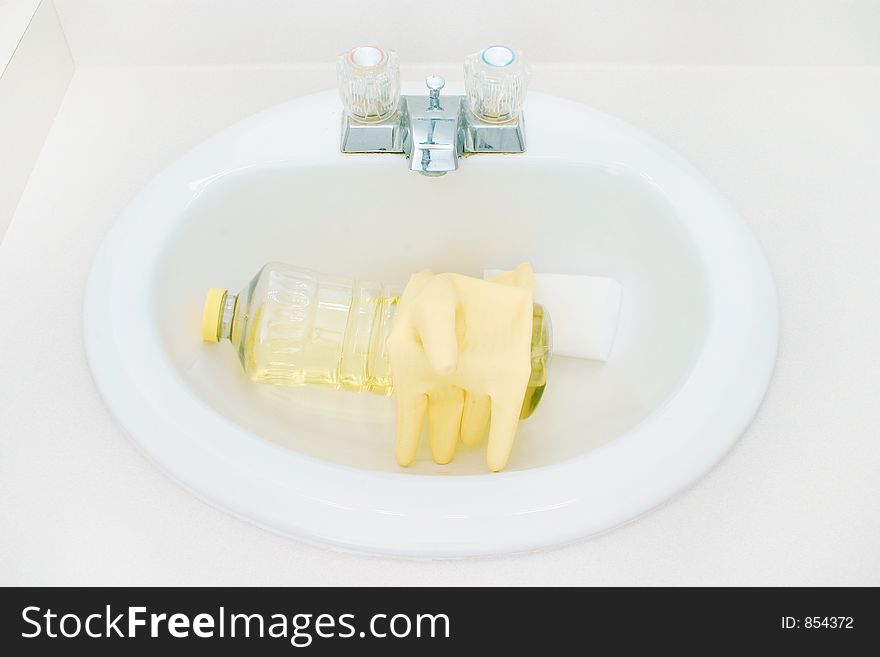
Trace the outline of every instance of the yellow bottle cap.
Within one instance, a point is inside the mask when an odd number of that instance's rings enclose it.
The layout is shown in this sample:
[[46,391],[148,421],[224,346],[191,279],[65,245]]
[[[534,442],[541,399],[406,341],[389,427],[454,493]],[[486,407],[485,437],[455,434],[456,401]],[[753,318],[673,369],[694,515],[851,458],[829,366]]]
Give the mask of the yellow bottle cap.
[[210,342],[219,342],[223,308],[227,293],[227,289],[217,288],[211,288],[207,293],[203,309],[202,326],[202,340]]

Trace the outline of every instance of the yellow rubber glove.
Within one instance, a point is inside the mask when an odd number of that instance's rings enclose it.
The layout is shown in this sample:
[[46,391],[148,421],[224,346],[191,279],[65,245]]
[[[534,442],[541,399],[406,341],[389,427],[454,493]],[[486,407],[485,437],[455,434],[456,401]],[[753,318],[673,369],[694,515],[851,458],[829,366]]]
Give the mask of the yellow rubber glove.
[[477,444],[489,429],[487,464],[492,471],[504,469],[510,455],[530,374],[530,346],[532,329],[534,277],[531,266],[525,262],[515,270],[501,274],[489,281],[449,273],[437,274],[427,271],[414,274],[407,284],[387,343],[397,404],[397,460],[402,465],[410,465],[415,458],[424,417],[427,410],[431,451],[436,463],[448,463],[454,457],[459,436],[467,446]]

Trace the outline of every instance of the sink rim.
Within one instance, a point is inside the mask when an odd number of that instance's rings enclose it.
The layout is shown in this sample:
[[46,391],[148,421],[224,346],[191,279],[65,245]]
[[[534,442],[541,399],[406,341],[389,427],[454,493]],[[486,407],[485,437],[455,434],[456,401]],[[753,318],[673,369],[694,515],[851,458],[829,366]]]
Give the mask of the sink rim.
[[[259,438],[220,415],[186,385],[170,364],[155,359],[158,339],[137,323],[144,310],[136,302],[152,277],[135,275],[139,262],[146,269],[185,206],[211,182],[232,171],[274,163],[290,166],[405,167],[401,156],[342,155],[338,149],[339,107],[335,92],[325,92],[280,104],[222,131],[168,166],[136,196],[104,239],[88,281],[83,315],[85,347],[93,376],[104,399],[133,441],[172,477],[207,501],[275,531],[358,551],[415,556],[450,557],[522,551],[566,542],[610,528],[644,513],[694,483],[728,451],[756,413],[772,375],[778,339],[778,305],[771,271],[749,229],[711,184],[680,156],[627,124],[577,103],[533,92],[527,102],[529,152],[507,157],[479,156],[462,161],[458,176],[475,166],[517,166],[517,160],[539,165],[542,160],[625,167],[640,173],[674,205],[705,262],[712,307],[702,352],[676,393],[638,425],[604,445],[563,462],[532,469],[495,474],[430,477],[363,470],[318,459]],[[654,432],[666,422],[676,433],[659,442]],[[531,492],[528,503],[520,500],[523,489]],[[562,126],[582,126],[573,135]],[[747,365],[741,357],[749,352],[755,356]],[[716,303],[723,293],[731,299],[725,304]],[[566,154],[552,152],[564,143]]]

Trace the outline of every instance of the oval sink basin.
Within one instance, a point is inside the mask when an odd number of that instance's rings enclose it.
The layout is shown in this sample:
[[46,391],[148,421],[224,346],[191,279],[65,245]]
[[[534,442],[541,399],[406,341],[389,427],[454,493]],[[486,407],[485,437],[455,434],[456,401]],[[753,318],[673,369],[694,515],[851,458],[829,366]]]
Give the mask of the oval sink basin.
[[[400,155],[342,155],[339,151],[339,102],[330,92],[275,106],[216,135],[163,171],[135,198],[106,238],[89,279],[84,315],[86,348],[94,377],[108,405],[135,442],[168,474],[208,501],[267,528],[301,538],[366,552],[442,557],[521,551],[569,541],[618,525],[654,507],[699,479],[731,446],[757,410],[774,367],[778,318],[774,282],[762,253],[742,220],[700,174],[667,148],[629,126],[580,104],[532,93],[526,108],[529,148],[525,155],[481,155],[463,159],[458,171],[437,179],[412,174]],[[624,289],[619,330],[608,362],[554,358],[543,402],[532,417],[522,423],[508,469],[496,475],[485,470],[485,448],[463,449],[449,466],[434,465],[425,445],[414,467],[400,468],[394,460],[394,403],[392,398],[311,388],[278,388],[247,381],[231,346],[200,341],[201,307],[208,287],[241,288],[265,261],[283,261],[321,271],[395,283],[424,268],[479,276],[484,268],[508,268],[528,259],[537,271],[614,277]]]

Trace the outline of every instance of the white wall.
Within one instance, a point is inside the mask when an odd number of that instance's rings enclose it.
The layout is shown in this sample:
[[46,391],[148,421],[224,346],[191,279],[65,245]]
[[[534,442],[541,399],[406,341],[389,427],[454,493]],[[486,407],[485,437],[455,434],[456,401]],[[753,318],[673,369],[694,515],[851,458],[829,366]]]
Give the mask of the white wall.
[[238,65],[328,62],[335,54],[360,43],[375,43],[399,50],[403,62],[455,62],[490,42],[510,42],[528,51],[533,62],[720,65],[855,65],[880,64],[880,0],[508,0],[491,4],[477,0],[410,1],[400,0],[99,0],[55,0],[77,64],[160,65]]
[[10,60],[36,9],[41,0],[0,0],[0,74],[2,74]]
[[[11,56],[0,78],[0,241],[3,236],[56,114],[74,70],[74,66],[56,13],[51,0],[44,0],[30,18],[34,3],[29,0],[18,0],[4,8],[10,10],[0,15],[4,20],[2,48]],[[17,29],[27,32],[17,38],[11,26],[13,22]]]

